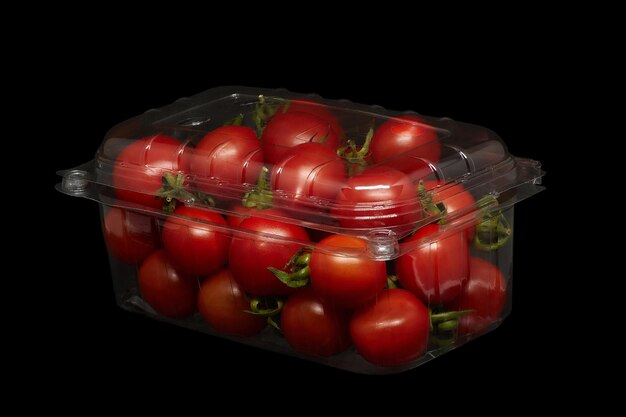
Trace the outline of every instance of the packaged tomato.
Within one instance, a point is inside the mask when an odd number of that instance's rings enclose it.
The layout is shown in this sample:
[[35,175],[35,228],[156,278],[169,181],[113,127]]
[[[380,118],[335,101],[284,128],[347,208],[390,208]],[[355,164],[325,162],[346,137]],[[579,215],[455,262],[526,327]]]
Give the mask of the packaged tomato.
[[61,173],[60,192],[97,201],[101,206],[103,232],[111,264],[115,294],[119,307],[215,335],[355,372],[374,374],[393,373],[410,369],[496,328],[510,312],[513,247],[513,209],[516,202],[541,191],[541,164],[510,155],[503,141],[489,129],[448,119],[389,111],[375,107],[276,90],[223,86],[125,121],[108,131],[93,161]]

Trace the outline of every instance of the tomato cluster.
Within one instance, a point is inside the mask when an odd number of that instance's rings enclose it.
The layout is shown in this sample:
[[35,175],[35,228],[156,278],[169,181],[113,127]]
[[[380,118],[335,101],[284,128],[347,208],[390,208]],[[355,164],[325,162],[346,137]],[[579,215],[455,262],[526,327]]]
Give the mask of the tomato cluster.
[[[426,167],[443,157],[436,130],[414,115],[385,121],[358,146],[348,139],[338,119],[324,106],[298,99],[252,116],[256,129],[234,123],[208,131],[194,141],[181,142],[163,133],[142,137],[120,151],[111,177],[120,206],[130,203],[154,209],[141,211],[109,206],[103,221],[104,236],[111,256],[119,262],[137,266],[137,285],[143,300],[159,315],[176,319],[199,317],[215,332],[234,337],[252,337],[264,331],[279,334],[296,352],[317,357],[333,356],[354,347],[364,359],[378,366],[399,366],[421,358],[429,348],[443,346],[459,337],[483,332],[500,319],[506,303],[507,281],[497,266],[471,254],[472,241],[480,236],[483,247],[489,229],[469,214],[477,202],[461,184],[449,185],[429,179]],[[375,228],[391,229],[401,238],[400,255],[391,260],[372,257],[365,234]],[[465,211],[464,218],[454,220],[463,227],[448,227],[444,214]],[[155,208],[168,207],[168,215],[153,212]],[[488,220],[499,227],[503,224],[493,215]],[[320,213],[325,222],[314,222]],[[487,243],[493,250],[498,241]]]

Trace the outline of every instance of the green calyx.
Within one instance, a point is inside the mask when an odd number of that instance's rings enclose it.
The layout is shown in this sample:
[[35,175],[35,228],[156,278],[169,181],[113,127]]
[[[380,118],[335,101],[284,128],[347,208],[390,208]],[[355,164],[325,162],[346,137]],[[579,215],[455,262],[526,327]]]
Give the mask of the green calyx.
[[351,163],[365,164],[365,157],[368,155],[371,142],[374,135],[374,129],[370,128],[367,134],[363,145],[359,149],[353,140],[348,139],[346,146],[340,147],[337,151],[337,155]]
[[311,253],[311,248],[305,247],[298,250],[292,257],[288,263],[284,266],[283,270],[273,267],[268,267],[268,270],[274,274],[278,279],[286,285],[292,288],[298,288],[306,286],[310,281],[310,274],[309,265]]
[[250,310],[245,310],[246,313],[263,316],[272,316],[276,315],[280,313],[284,305],[284,301],[280,299],[268,297],[264,297],[260,298],[256,297],[250,300]]
[[283,105],[282,111],[286,112],[289,105],[289,101],[285,99],[277,97],[266,97],[262,95],[259,95],[258,101],[255,105],[255,109],[252,113],[252,118],[255,125],[257,136],[261,137],[264,129],[268,122],[277,112],[281,104]]
[[163,211],[170,214],[175,210],[178,201],[184,204],[191,204],[197,202],[208,205],[213,206],[215,205],[213,198],[203,193],[193,193],[187,190],[185,183],[186,179],[185,175],[178,173],[175,175],[167,171],[162,177],[162,187],[156,191],[156,198],[163,200]]
[[387,277],[387,281],[386,288],[391,289],[399,288],[400,286],[399,287],[398,277],[395,275],[388,275]]
[[224,123],[224,126],[242,126],[244,121],[244,117],[243,113],[239,113],[237,116],[232,119],[228,120]]
[[[477,224],[474,240],[474,245],[477,249],[485,251],[494,251],[506,245],[512,235],[512,229],[508,221],[502,212],[498,210],[484,214],[482,221]],[[489,195],[485,197],[477,202],[477,207],[485,207],[493,204],[497,204],[497,197]]]
[[[433,200],[433,193],[428,191],[425,186],[423,180],[420,180],[417,191],[425,218],[426,217],[437,216],[444,216],[447,212],[445,205],[442,202],[436,203]],[[442,219],[440,223],[444,220]]]
[[242,200],[242,206],[249,208],[256,208],[262,210],[272,207],[272,193],[269,186],[269,169],[263,165],[256,187],[253,190],[245,194]]
[[456,330],[458,327],[460,318],[474,312],[473,310],[450,311],[434,313],[429,310],[430,320],[430,343],[439,347],[445,347],[453,345],[456,341]]
[[245,313],[266,317],[268,325],[280,331],[281,331],[279,323],[279,316],[284,306],[284,302],[282,299],[271,297],[255,297],[250,300],[250,310],[244,310]]

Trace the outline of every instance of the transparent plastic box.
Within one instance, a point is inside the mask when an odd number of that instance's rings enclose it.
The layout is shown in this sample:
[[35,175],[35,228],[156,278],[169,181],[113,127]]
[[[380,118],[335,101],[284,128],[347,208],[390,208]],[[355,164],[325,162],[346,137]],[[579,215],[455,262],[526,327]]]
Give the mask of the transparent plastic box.
[[444,118],[435,118],[285,91],[223,86],[148,112],[111,128],[91,162],[61,173],[62,181],[56,188],[66,194],[100,202],[103,233],[108,250],[116,299],[120,307],[184,327],[355,372],[373,374],[393,373],[411,369],[497,327],[511,311],[514,204],[542,190],[540,163],[510,155],[503,141],[489,129]]

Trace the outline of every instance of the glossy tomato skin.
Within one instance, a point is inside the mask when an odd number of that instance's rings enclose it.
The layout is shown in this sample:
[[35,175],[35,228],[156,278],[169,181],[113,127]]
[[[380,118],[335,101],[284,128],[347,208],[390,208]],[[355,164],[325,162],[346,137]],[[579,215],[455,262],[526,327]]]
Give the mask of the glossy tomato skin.
[[351,318],[350,325],[351,336],[358,351],[366,360],[376,365],[385,366],[395,366],[405,364],[419,358],[427,348],[429,332],[429,312],[425,305],[411,293],[402,289],[389,289],[378,295],[376,300],[356,311]]
[[205,180],[215,178],[228,183],[238,185],[245,183],[253,184],[257,182],[263,163],[263,156],[260,143],[253,129],[243,126],[222,126],[206,134],[198,143],[193,150],[190,160],[190,171],[196,178],[196,185],[202,192],[211,193],[215,191],[215,186]]
[[338,310],[323,302],[317,297],[311,288],[306,288],[291,295],[284,306],[281,315],[281,328],[286,339],[292,348],[300,353],[315,356],[328,357],[339,353],[347,349],[351,343],[349,328],[349,321],[350,315],[345,311]]
[[479,258],[471,257],[470,262],[469,278],[463,287],[461,294],[449,307],[455,310],[474,310],[474,312],[460,318],[458,330],[460,335],[480,333],[501,317],[506,301],[506,280],[498,267],[489,262]]
[[[281,238],[288,238],[308,242],[309,238],[305,230],[300,226],[260,217],[251,217],[242,221],[238,228],[242,230],[279,236],[275,238],[245,233],[236,233],[233,237],[229,255],[229,267],[237,283],[247,292],[253,295],[265,296],[272,295],[284,295],[292,293],[294,290],[283,283],[271,272],[267,268],[272,267],[282,270],[292,257],[302,246],[298,243],[288,242]],[[263,215],[270,215],[283,216],[282,211],[275,209],[264,210]]]
[[[325,105],[307,100],[303,99],[293,99],[295,100],[290,100],[289,105],[286,110],[286,112],[300,112],[312,114],[327,122],[340,139],[344,136],[344,131],[338,119]],[[278,111],[279,113],[285,111],[283,106],[281,106]]]
[[382,162],[388,159],[405,153],[418,158],[422,158],[428,162],[435,163],[439,161],[441,154],[441,145],[438,140],[438,136],[435,129],[425,124],[420,117],[412,115],[408,115],[398,118],[393,118],[384,123],[376,129],[370,145],[370,157],[374,163]]
[[159,234],[156,219],[151,216],[116,207],[110,207],[105,215],[103,223],[103,233],[108,251],[111,256],[121,262],[128,264],[135,264],[141,262],[159,247]]
[[[344,162],[335,151],[319,143],[311,142],[301,144],[287,151],[279,163],[274,166],[271,173],[271,189],[288,195],[287,200],[291,202],[290,206],[298,207],[298,201],[307,201],[312,197],[319,199],[334,200],[338,190],[346,180],[346,167]],[[286,204],[281,200],[277,200],[281,203]]]
[[157,190],[162,187],[162,177],[165,172],[177,173],[188,169],[188,159],[185,146],[175,139],[164,134],[157,134],[136,140],[124,148],[117,158],[113,173],[112,181],[118,199],[159,209],[162,207],[163,202],[155,197]]
[[[446,209],[447,213],[454,215],[454,213],[459,213],[465,210],[472,210],[475,206],[476,202],[472,194],[461,185],[444,185],[443,183],[435,181],[424,181],[424,187],[431,192],[435,192],[432,199],[434,203],[442,203]],[[461,218],[460,222],[465,223],[460,226],[462,230],[466,231],[468,239],[472,240],[475,234],[475,227],[476,221],[473,213]]]
[[[436,241],[429,244],[422,245],[395,259],[395,270],[402,287],[418,296],[420,300],[429,305],[447,303],[458,297],[469,274],[469,244],[464,233],[456,231],[439,237]],[[439,232],[439,224],[430,224],[423,227],[402,243],[406,245]]]
[[263,132],[262,137],[264,161],[270,164],[277,164],[288,150],[298,145],[312,141],[317,142],[323,141],[323,145],[334,151],[340,146],[339,136],[332,128],[329,122],[324,120],[313,114],[295,111],[289,111],[284,113],[278,112],[270,119]]
[[211,222],[219,226],[227,226],[226,220],[219,214],[208,210],[193,207],[181,206],[176,209],[173,216],[169,216],[163,225],[162,238],[165,251],[172,264],[179,270],[196,277],[202,277],[217,272],[227,261],[231,237],[227,230],[217,228],[209,224],[203,223],[201,221]]
[[222,334],[233,336],[249,337],[258,333],[266,327],[267,321],[265,317],[251,314],[244,311],[251,308],[244,292],[233,278],[231,272],[227,269],[222,269],[202,282],[198,295],[198,309],[201,315],[211,328]]
[[365,170],[359,174],[348,179],[345,185],[341,187],[336,198],[336,205],[331,209],[331,213],[343,227],[358,228],[392,227],[402,225],[406,226],[400,233],[413,229],[412,223],[418,221],[422,218],[422,209],[417,192],[417,188],[405,174],[401,172],[386,166],[376,166]]
[[169,262],[163,250],[158,250],[144,260],[139,269],[138,278],[139,288],[143,299],[158,313],[169,318],[184,318],[193,314],[196,309],[196,300],[198,289],[197,280],[175,269],[173,265]]
[[[311,254],[309,264],[311,285],[316,294],[325,302],[336,308],[349,309],[358,307],[374,299],[383,289],[387,280],[387,276],[385,262],[372,260],[364,253],[354,256],[341,256],[339,248],[365,249],[367,244],[363,239],[344,235],[332,235],[319,242],[320,248],[315,248]],[[332,247],[338,247],[337,251],[333,251]],[[323,246],[328,246],[324,250]]]

